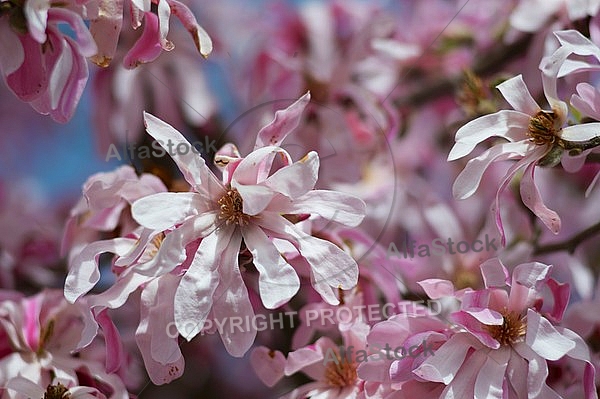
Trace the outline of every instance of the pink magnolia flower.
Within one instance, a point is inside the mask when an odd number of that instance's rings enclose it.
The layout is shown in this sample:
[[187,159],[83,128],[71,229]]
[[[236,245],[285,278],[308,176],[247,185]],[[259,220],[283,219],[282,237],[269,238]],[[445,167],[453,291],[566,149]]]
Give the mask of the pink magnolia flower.
[[[97,47],[82,18],[87,14],[86,1],[66,1],[57,6],[48,0],[27,0],[23,2],[2,1],[0,12],[0,34],[3,38],[0,42],[0,70],[7,85],[21,100],[30,103],[35,110],[43,114],[49,114],[54,120],[64,123],[71,118],[85,86],[88,76],[87,58],[97,53]],[[75,32],[75,39],[61,32],[58,25],[65,23]]]
[[300,371],[313,380],[295,389],[281,398],[288,399],[314,398],[331,399],[358,399],[365,398],[364,382],[357,376],[358,358],[366,358],[367,353],[366,338],[369,331],[368,325],[356,320],[351,326],[340,330],[342,338],[342,345],[337,345],[331,338],[324,336],[318,339],[315,343],[288,353],[287,360],[281,352],[270,350],[265,347],[258,347],[252,353],[250,360],[256,373],[267,386],[274,386],[283,376],[290,376]]
[[[365,381],[365,389],[368,397],[381,397],[399,399],[415,398],[427,394],[427,397],[438,397],[446,386],[437,382],[432,382],[416,378],[412,371],[422,364],[430,356],[436,356],[435,351],[454,334],[447,323],[434,317],[408,313],[394,316],[373,326],[367,337],[368,347],[379,349],[365,361],[361,363],[357,370],[359,377]],[[396,356],[401,351],[392,352],[399,348],[404,348],[407,352],[411,347],[416,348],[410,356]]]
[[175,15],[191,35],[196,48],[205,58],[212,52],[212,42],[209,35],[197,22],[190,9],[180,1],[174,0],[129,0],[115,3],[107,2],[100,2],[98,16],[90,23],[90,30],[98,44],[98,51],[91,60],[97,64],[104,67],[109,65],[115,54],[121,30],[124,10],[128,10],[131,17],[131,24],[134,29],[140,28],[144,22],[142,34],[124,58],[124,65],[129,68],[134,68],[143,63],[151,62],[159,56],[163,50],[169,51],[174,48],[174,44],[168,39],[170,16]]
[[[486,288],[481,290],[465,289],[457,292],[449,281],[435,279],[425,280],[420,283],[431,298],[453,296],[461,301],[461,309],[451,315],[460,330],[438,349],[436,353],[413,371],[418,377],[429,381],[445,383],[446,387],[439,398],[455,397],[520,398],[527,394],[529,398],[559,398],[558,394],[547,385],[548,371],[548,361],[556,361],[566,356],[585,364],[579,377],[583,384],[586,398],[597,398],[594,380],[595,371],[590,360],[589,351],[584,341],[573,331],[556,325],[561,319],[568,301],[569,288],[549,278],[551,266],[539,263],[521,264],[514,269],[511,280],[507,270],[498,259],[492,259],[480,265]],[[545,309],[541,290],[545,285],[553,295],[552,308]]]
[[[43,387],[60,383],[66,387],[75,387],[81,385],[93,386],[112,399],[127,399],[129,396],[121,378],[116,374],[107,372],[104,365],[85,355],[98,331],[98,325],[92,313],[84,303],[70,304],[65,301],[61,291],[46,290],[32,297],[17,299],[6,299],[0,302],[0,328],[12,348],[0,357],[0,386],[5,387],[10,383],[10,387],[19,390],[36,385]],[[110,334],[104,319],[100,321],[106,336]],[[30,383],[24,383],[19,378],[27,379]],[[91,393],[96,390],[86,390]]]
[[49,384],[45,386],[41,385],[44,383],[36,383],[24,377],[18,376],[9,380],[6,385],[8,397],[12,397],[11,392],[12,391],[29,398],[58,398],[81,399],[87,399],[106,398],[105,395],[95,388],[84,386],[72,386],[68,387],[64,385],[59,381],[53,381]]
[[463,199],[472,196],[479,186],[485,172],[492,162],[508,160],[518,160],[509,169],[501,182],[496,194],[495,205],[496,224],[501,234],[503,246],[506,240],[499,209],[499,197],[519,170],[525,169],[520,184],[521,200],[555,235],[560,231],[560,218],[556,212],[545,206],[534,181],[535,166],[553,166],[560,162],[564,149],[572,149],[573,142],[586,142],[597,135],[600,128],[600,123],[590,123],[566,126],[568,113],[567,104],[557,98],[555,77],[543,77],[544,88],[551,110],[542,110],[532,97],[520,74],[496,86],[514,110],[504,110],[475,119],[459,129],[456,134],[456,142],[448,156],[449,161],[461,158],[472,152],[478,144],[491,137],[500,137],[508,141],[493,146],[477,157],[470,160],[454,182],[453,193],[456,198]]
[[[312,189],[316,183],[319,160],[316,152],[311,152],[300,161],[293,163],[288,153],[277,146],[297,124],[301,113],[309,99],[308,94],[283,111],[279,111],[272,122],[259,132],[255,150],[244,158],[239,157],[234,147],[229,146],[219,153],[214,161],[223,168],[223,181],[219,180],[206,165],[200,155],[191,153],[172,153],[173,159],[194,191],[187,193],[162,193],[141,198],[132,205],[132,216],[142,226],[157,231],[170,230],[153,260],[146,265],[145,274],[155,276],[169,272],[186,259],[186,245],[201,238],[200,244],[177,289],[175,296],[175,321],[178,331],[189,340],[201,331],[210,310],[218,318],[225,318],[235,314],[252,317],[254,313],[237,263],[242,241],[252,255],[253,263],[259,273],[259,293],[264,305],[271,309],[286,303],[299,290],[299,280],[295,270],[280,253],[272,239],[287,241],[311,267],[311,281],[316,290],[327,299],[334,288],[349,289],[356,284],[358,275],[356,262],[336,245],[305,233],[283,216],[309,214],[350,226],[357,226],[363,218],[364,203],[355,197],[336,192]],[[167,147],[191,146],[178,131],[151,115],[144,114],[148,133]],[[225,343],[237,354],[243,354],[255,337],[247,334],[240,342]]]
[[145,173],[139,177],[131,166],[124,165],[111,172],[100,172],[89,177],[83,186],[83,196],[73,208],[65,226],[61,250],[63,254],[68,254],[69,265],[72,266],[72,258],[79,254],[82,248],[89,243],[98,239],[102,232],[112,232],[119,226],[121,235],[125,235],[138,228],[137,223],[131,218],[129,206],[136,200],[144,196],[168,190],[159,178],[151,174]]

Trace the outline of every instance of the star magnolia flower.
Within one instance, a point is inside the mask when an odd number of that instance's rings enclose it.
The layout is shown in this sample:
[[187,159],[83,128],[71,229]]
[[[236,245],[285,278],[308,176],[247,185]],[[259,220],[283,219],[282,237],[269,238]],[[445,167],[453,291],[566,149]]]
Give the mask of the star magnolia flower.
[[496,194],[495,203],[496,224],[501,234],[502,244],[506,241],[499,210],[499,196],[519,170],[525,169],[520,185],[521,198],[524,204],[555,234],[559,233],[561,222],[558,214],[545,206],[534,181],[535,166],[554,166],[561,158],[563,150],[575,148],[577,142],[586,142],[596,136],[600,130],[600,123],[590,123],[571,126],[566,126],[568,109],[566,103],[557,99],[555,79],[544,76],[543,80],[546,97],[552,109],[548,111],[542,110],[532,97],[521,76],[521,74],[496,86],[514,110],[504,110],[475,119],[459,129],[456,134],[456,142],[448,156],[449,162],[461,158],[472,152],[476,145],[491,137],[502,137],[509,142],[495,145],[477,157],[470,160],[454,182],[453,193],[456,198],[463,199],[472,196],[479,186],[485,171],[493,162],[507,160],[518,160],[507,172],[501,182]]
[[87,399],[106,398],[106,396],[94,388],[82,386],[73,386],[69,388],[60,382],[53,384],[48,384],[45,388],[39,383],[35,383],[28,379],[23,377],[15,377],[8,381],[5,387],[9,390],[14,391],[29,398],[58,399]]
[[359,357],[364,357],[367,353],[366,338],[369,331],[369,325],[356,320],[349,328],[340,329],[342,340],[342,346],[338,346],[331,338],[325,336],[318,339],[315,343],[289,353],[287,360],[281,352],[270,350],[265,347],[258,347],[252,353],[250,359],[253,368],[258,377],[268,386],[274,386],[283,376],[291,376],[300,371],[307,375],[312,381],[297,388],[281,397],[287,399],[316,398],[323,399],[362,399],[366,398],[363,386],[364,382],[358,377],[357,372]]
[[[103,391],[112,392],[110,399],[125,399],[129,397],[123,382],[118,375],[107,372],[105,366],[83,351],[93,342],[98,330],[98,325],[92,313],[84,303],[70,304],[65,301],[61,291],[55,290],[46,290],[32,297],[13,299],[6,299],[0,302],[0,335],[4,335],[4,340],[10,342],[11,350],[0,353],[0,386],[5,388],[9,382],[14,390],[24,392],[19,388],[26,388],[32,384],[44,387],[55,382],[55,378],[67,387],[79,386],[84,381],[94,382]],[[106,314],[97,317],[107,339],[107,350],[114,348],[109,336],[117,333],[115,327],[107,323]],[[20,377],[30,382],[25,385],[14,381]],[[107,367],[115,369],[112,364],[108,361]],[[36,399],[43,396],[29,396]],[[113,327],[107,329],[108,324]]]
[[[439,398],[473,397],[478,398],[523,398],[561,398],[558,394],[547,385],[548,369],[547,361],[555,361],[566,356],[586,363],[581,376],[586,398],[597,398],[594,381],[595,373],[586,344],[574,331],[552,324],[560,321],[569,299],[568,285],[561,285],[549,278],[551,267],[540,263],[531,263],[519,265],[514,269],[511,282],[508,271],[498,259],[492,259],[480,265],[486,289],[476,291],[467,289],[455,292],[451,281],[432,279],[420,282],[427,294],[434,299],[446,296],[453,296],[461,300],[461,310],[450,315],[461,329],[439,348],[436,353],[413,371],[419,377],[429,381],[442,382],[447,386]],[[541,294],[542,285],[547,285],[554,297],[553,306],[547,313],[542,313],[543,300]],[[509,293],[505,289],[506,285],[510,287]]]
[[[364,203],[355,197],[337,192],[314,189],[320,160],[314,151],[293,164],[286,150],[271,144],[278,144],[299,123],[300,115],[310,98],[307,94],[284,111],[279,111],[272,122],[259,132],[256,149],[245,158],[240,158],[233,146],[228,146],[214,161],[223,167],[223,180],[219,181],[198,153],[175,151],[170,153],[193,191],[185,193],[159,193],[139,199],[132,206],[132,216],[142,226],[157,231],[168,231],[154,258],[139,269],[143,273],[156,276],[169,272],[186,259],[186,245],[201,238],[200,244],[176,291],[175,298],[175,321],[178,331],[189,340],[201,331],[211,309],[216,318],[254,315],[238,265],[238,255],[243,241],[252,256],[254,265],[259,273],[259,293],[265,307],[273,309],[285,303],[298,291],[300,283],[297,273],[281,254],[272,239],[288,241],[311,267],[311,282],[322,297],[331,299],[334,288],[350,289],[357,283],[358,269],[356,262],[336,245],[303,232],[284,216],[300,216],[310,214],[349,226],[357,226],[364,216]],[[149,114],[145,114],[146,131],[167,149],[192,148],[184,137],[172,127]],[[276,157],[284,165],[271,172]]]
[[[54,5],[48,0],[28,0],[19,2],[11,1],[0,1],[0,70],[8,86],[20,100],[30,103],[35,110],[43,114],[49,114],[54,120],[64,123],[70,119],[81,96],[88,77],[88,70],[86,58],[95,54],[97,47],[82,18],[86,11],[83,5],[87,1],[74,1],[70,0]],[[75,33],[75,40],[61,32],[58,24],[67,24]]]

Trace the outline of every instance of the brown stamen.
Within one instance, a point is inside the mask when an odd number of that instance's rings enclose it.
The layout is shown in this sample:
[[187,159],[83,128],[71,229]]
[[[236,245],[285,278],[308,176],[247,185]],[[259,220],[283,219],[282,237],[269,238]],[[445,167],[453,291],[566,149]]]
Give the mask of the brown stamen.
[[59,382],[57,385],[48,385],[47,389],[42,399],[70,399],[71,395],[66,387]]
[[554,144],[558,137],[557,133],[560,131],[558,116],[554,111],[544,111],[542,110],[532,117],[529,122],[527,134],[530,138],[530,141],[537,145]]
[[227,224],[234,224],[242,226],[248,224],[250,216],[243,213],[243,200],[237,189],[230,189],[225,193],[226,194],[217,201],[220,206],[220,213],[219,218],[225,220]]
[[325,371],[325,379],[328,384],[333,387],[341,387],[339,388],[355,385],[357,378],[356,364],[347,358],[341,358],[339,354],[336,353],[336,360],[329,363]]
[[505,308],[500,312],[503,317],[503,325],[494,325],[486,326],[486,329],[494,339],[495,339],[503,346],[507,346],[519,341],[526,333],[527,329],[527,325],[525,319],[515,312],[510,312]]

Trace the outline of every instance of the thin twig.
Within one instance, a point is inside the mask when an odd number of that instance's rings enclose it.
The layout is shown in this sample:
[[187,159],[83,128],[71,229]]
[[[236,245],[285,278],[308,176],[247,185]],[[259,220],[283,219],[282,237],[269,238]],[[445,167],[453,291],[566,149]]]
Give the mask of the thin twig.
[[566,251],[572,254],[576,249],[579,244],[597,234],[600,233],[600,222],[597,223],[580,232],[576,234],[570,238],[562,242],[539,246],[536,246],[534,253],[536,255],[540,255],[548,253],[562,251]]

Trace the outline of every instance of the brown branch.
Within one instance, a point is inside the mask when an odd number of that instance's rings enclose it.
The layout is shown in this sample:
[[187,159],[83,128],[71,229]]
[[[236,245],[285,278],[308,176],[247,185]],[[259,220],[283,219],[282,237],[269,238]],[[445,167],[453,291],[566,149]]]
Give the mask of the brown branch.
[[565,241],[546,245],[538,246],[534,249],[534,255],[540,255],[560,251],[567,251],[571,254],[574,252],[579,244],[597,234],[600,233],[600,222],[578,233],[573,236]]
[[[524,54],[527,50],[532,40],[533,36],[528,34],[523,36],[513,43],[497,47],[496,46],[487,53],[475,56],[474,58],[482,60],[474,64],[472,69],[475,74],[481,76],[489,75],[499,70],[505,65]],[[425,86],[405,96],[403,96],[395,100],[395,105],[400,107],[407,106],[418,106],[439,97],[452,94],[455,89],[465,79],[463,74],[451,77],[437,80],[425,84]]]

